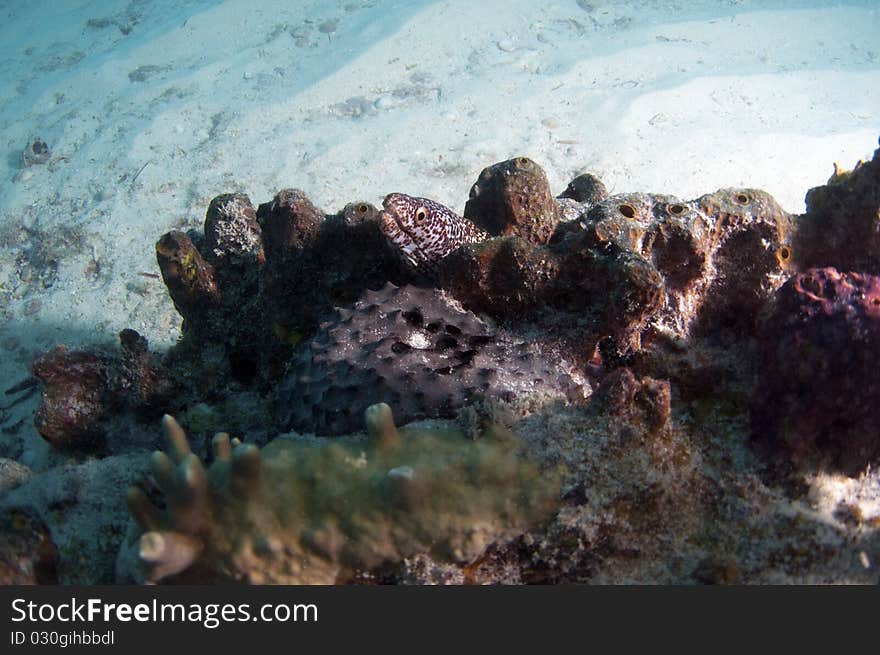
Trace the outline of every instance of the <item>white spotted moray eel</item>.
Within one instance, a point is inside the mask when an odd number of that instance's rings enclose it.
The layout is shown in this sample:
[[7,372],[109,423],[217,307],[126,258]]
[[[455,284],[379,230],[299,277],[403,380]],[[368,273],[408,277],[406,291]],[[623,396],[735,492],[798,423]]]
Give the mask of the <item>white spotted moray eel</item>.
[[414,197],[400,193],[391,193],[384,198],[382,210],[379,215],[379,228],[388,240],[397,250],[402,260],[417,272],[427,275],[435,275],[437,262],[464,244],[475,243],[488,239],[490,235],[465,218],[459,216],[446,207],[426,198]]

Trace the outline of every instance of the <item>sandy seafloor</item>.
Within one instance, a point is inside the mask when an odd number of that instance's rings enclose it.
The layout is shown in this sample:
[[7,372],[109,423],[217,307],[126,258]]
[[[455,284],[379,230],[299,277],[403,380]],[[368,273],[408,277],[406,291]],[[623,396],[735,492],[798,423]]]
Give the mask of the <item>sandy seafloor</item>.
[[[329,214],[355,199],[377,203],[392,190],[434,198],[460,212],[482,167],[522,153],[543,165],[556,192],[581,171],[596,172],[613,192],[652,191],[692,198],[728,185],[765,188],[790,212],[802,212],[806,189],[826,182],[835,161],[848,168],[875,149],[880,128],[880,8],[876,1],[849,2],[494,0],[305,0],[141,0],[10,0],[0,3],[0,145],[0,379],[3,390],[28,377],[33,355],[58,343],[74,346],[116,343],[119,329],[135,327],[160,351],[176,342],[180,322],[158,274],[153,244],[168,229],[199,227],[210,199],[223,192],[247,192],[256,205],[284,187],[301,188]],[[60,462],[32,427],[37,394],[19,402],[0,395],[0,453],[41,471]],[[20,152],[37,135],[53,150],[49,164],[22,168]]]

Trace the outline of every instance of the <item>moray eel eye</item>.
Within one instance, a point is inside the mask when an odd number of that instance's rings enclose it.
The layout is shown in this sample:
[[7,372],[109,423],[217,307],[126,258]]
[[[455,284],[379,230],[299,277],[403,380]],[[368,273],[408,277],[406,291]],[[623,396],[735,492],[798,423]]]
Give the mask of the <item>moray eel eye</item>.
[[426,219],[427,215],[425,208],[421,207],[416,210],[415,216],[416,222],[421,223]]

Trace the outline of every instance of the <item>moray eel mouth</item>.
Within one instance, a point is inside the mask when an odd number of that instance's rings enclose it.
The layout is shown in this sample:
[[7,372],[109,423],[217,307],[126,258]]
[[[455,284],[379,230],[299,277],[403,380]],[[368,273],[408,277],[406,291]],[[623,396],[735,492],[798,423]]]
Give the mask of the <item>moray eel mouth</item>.
[[386,218],[385,220],[394,222],[399,230],[406,234],[407,237],[412,240],[414,238],[404,221],[402,220],[396,212],[387,210],[383,210],[382,214],[385,214]]
[[406,259],[414,266],[418,267],[425,262],[426,258],[413,235],[404,222],[393,210],[383,209],[378,216],[382,232],[403,254]]

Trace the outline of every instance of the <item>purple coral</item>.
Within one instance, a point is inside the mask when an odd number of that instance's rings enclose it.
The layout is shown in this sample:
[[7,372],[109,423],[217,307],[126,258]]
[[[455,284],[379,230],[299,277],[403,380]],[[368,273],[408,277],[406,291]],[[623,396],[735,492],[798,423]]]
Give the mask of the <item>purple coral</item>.
[[870,463],[880,461],[880,335],[880,276],[857,273],[842,273],[831,267],[810,269],[793,277],[780,288],[774,309],[764,322],[758,384],[752,409],[753,432],[758,441],[788,455],[794,464],[822,464],[849,474],[856,474]]

